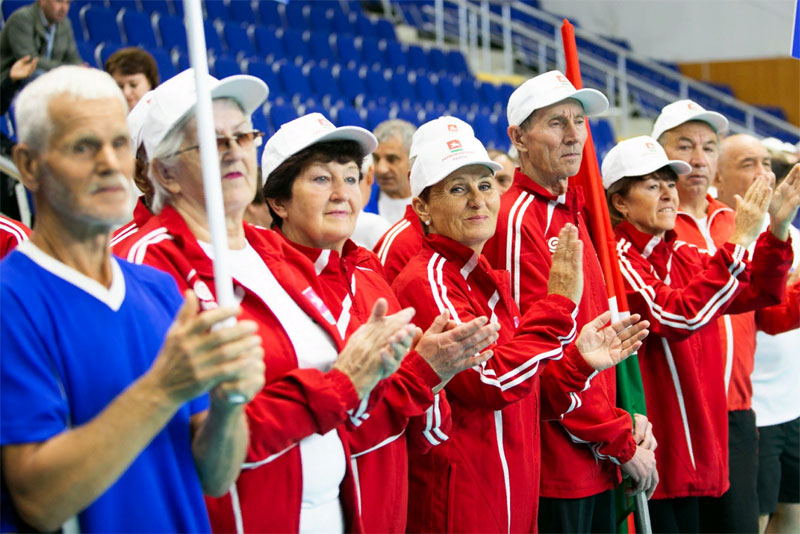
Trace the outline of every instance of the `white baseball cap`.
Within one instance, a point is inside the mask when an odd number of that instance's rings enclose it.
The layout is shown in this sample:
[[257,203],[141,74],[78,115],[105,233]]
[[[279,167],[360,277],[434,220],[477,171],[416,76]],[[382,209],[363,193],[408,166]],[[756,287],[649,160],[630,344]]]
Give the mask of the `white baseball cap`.
[[669,160],[663,148],[654,138],[647,136],[638,136],[620,142],[609,151],[603,161],[601,169],[604,189],[608,189],[612,184],[625,177],[636,177],[646,175],[669,165],[678,175],[685,175],[691,171],[691,167],[688,163],[678,160]]
[[[197,101],[194,70],[187,69],[164,82],[146,94],[134,109],[138,108],[143,101],[148,110],[140,134],[148,155],[152,156],[155,150],[171,129],[193,109]],[[208,82],[212,99],[231,98],[243,105],[245,115],[249,116],[264,103],[269,92],[268,86],[260,79],[247,75],[236,75],[219,80],[209,75]]]
[[312,113],[300,117],[284,124],[280,128],[267,142],[262,156],[261,167],[265,183],[274,170],[290,157],[300,151],[316,143],[327,141],[349,140],[357,142],[367,155],[371,153],[378,147],[378,142],[375,136],[366,129],[354,126],[335,127],[322,113]]
[[509,125],[519,126],[534,111],[562,101],[569,98],[574,98],[580,102],[587,116],[597,115],[608,109],[609,103],[606,97],[601,92],[594,89],[586,88],[577,90],[561,71],[553,70],[537,76],[528,80],[522,84],[511,94],[507,106],[507,116]]
[[425,123],[418,128],[413,135],[411,146],[409,152],[409,160],[413,161],[418,154],[421,148],[427,145],[430,141],[443,135],[458,134],[466,134],[474,137],[474,131],[471,125],[456,117],[450,116],[442,116]]
[[440,131],[440,135],[428,138],[425,144],[420,146],[410,172],[410,183],[412,196],[417,197],[426,188],[436,184],[444,179],[453,172],[468,165],[478,164],[486,166],[494,172],[503,169],[501,165],[492,161],[483,145],[473,134],[470,130],[452,131],[446,130]]
[[715,133],[719,133],[728,130],[728,121],[723,114],[711,111],[708,111],[699,104],[689,99],[674,102],[665,106],[656,120],[651,135],[652,138],[657,139],[665,132],[674,128],[686,122],[696,120],[705,122],[711,126]]
[[130,110],[126,120],[131,135],[132,143],[132,150],[135,156],[143,142],[142,130],[148,116],[153,99],[151,98],[153,89],[144,94],[134,107]]

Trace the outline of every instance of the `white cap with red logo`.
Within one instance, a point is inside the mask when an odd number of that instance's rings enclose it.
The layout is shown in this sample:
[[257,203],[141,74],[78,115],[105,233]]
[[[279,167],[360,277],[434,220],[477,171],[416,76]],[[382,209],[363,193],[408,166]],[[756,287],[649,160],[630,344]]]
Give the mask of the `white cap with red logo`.
[[554,70],[537,76],[528,80],[522,84],[511,94],[507,106],[507,116],[509,125],[519,126],[536,110],[555,104],[569,98],[577,99],[581,104],[587,116],[597,115],[608,109],[609,103],[606,97],[598,90],[586,88],[577,90],[567,78],[560,71]]
[[669,165],[678,175],[685,175],[691,171],[691,167],[688,163],[678,160],[669,160],[662,146],[654,138],[647,136],[638,136],[619,143],[610,150],[603,161],[601,169],[604,189],[608,189],[612,184],[623,178],[643,176],[658,170]]
[[[476,164],[484,165],[494,173],[503,167],[499,164],[492,161],[483,145],[474,135],[472,129],[460,128],[456,130],[441,127],[441,122],[431,127],[435,130],[436,135],[424,135],[424,144],[420,144],[416,153],[416,158],[412,166],[410,174],[410,183],[412,196],[416,197],[425,189],[443,180],[453,172],[465,166]],[[421,125],[420,130],[431,123]]]
[[378,142],[374,135],[366,129],[354,126],[343,126],[338,128],[323,115],[319,113],[312,113],[300,117],[284,124],[280,128],[267,142],[262,157],[261,166],[265,184],[274,170],[290,157],[300,151],[316,143],[327,141],[335,141],[348,140],[357,142],[362,148],[365,154],[370,154],[377,148]]
[[662,108],[661,113],[655,121],[651,137],[657,140],[663,133],[676,127],[686,122],[695,120],[705,122],[711,126],[715,133],[719,133],[728,130],[728,121],[723,114],[711,111],[708,111],[699,104],[689,99],[684,99],[672,103]]
[[442,116],[425,123],[416,130],[412,138],[412,143],[409,152],[409,160],[413,162],[422,147],[432,140],[442,135],[453,134],[467,134],[474,137],[474,131],[471,125],[456,117],[450,116]]

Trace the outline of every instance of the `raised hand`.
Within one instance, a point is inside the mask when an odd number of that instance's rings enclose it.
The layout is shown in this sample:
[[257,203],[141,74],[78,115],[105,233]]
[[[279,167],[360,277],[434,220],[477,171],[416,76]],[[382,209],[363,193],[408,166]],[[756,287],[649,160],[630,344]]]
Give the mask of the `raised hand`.
[[[213,388],[212,401],[225,401],[229,393],[234,392],[249,400],[264,386],[264,374],[262,339],[256,334],[257,324],[252,321],[240,321],[226,326],[226,322],[241,314],[241,308],[219,308],[203,312],[198,312],[198,300],[193,291],[185,291],[185,301],[168,332],[163,346],[148,374],[148,378],[173,402],[181,404]],[[220,387],[223,383],[234,384]]]
[[569,299],[576,304],[580,302],[583,289],[583,275],[582,271],[583,255],[583,244],[578,237],[578,228],[568,222],[561,230],[558,237],[558,244],[553,255],[548,281],[548,294],[559,294]]
[[488,323],[487,317],[479,317],[463,324],[457,325],[449,320],[449,313],[446,311],[435,318],[428,330],[417,338],[414,348],[428,363],[443,381],[435,390],[438,391],[454,376],[460,372],[480,364],[487,360],[493,355],[492,351],[481,352],[497,340],[497,333],[500,328],[499,323]]
[[770,230],[774,236],[782,241],[787,240],[789,233],[789,227],[794,219],[800,206],[800,164],[795,164],[789,173],[777,188],[774,193],[769,206],[770,224]]
[[640,321],[640,314],[634,314],[614,324],[604,327],[611,317],[611,312],[607,311],[592,320],[583,327],[576,341],[576,347],[586,362],[599,371],[612,367],[625,359],[638,350],[648,333],[649,321]]
[[757,177],[748,189],[744,198],[735,194],[736,205],[735,226],[730,242],[747,248],[755,241],[762,229],[764,217],[771,200],[772,192],[769,175],[762,175]]
[[386,315],[388,308],[386,300],[381,298],[376,301],[369,320],[353,333],[333,367],[348,375],[361,399],[366,396],[380,380],[396,370],[411,345],[416,328],[409,323],[415,312],[413,308],[407,308],[392,315]]

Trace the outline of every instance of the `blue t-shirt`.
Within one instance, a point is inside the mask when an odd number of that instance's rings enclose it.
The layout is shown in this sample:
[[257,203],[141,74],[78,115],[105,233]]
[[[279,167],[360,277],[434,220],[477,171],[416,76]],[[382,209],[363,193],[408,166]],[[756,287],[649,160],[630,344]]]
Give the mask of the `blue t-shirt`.
[[[82,426],[101,412],[118,395],[149,369],[183,300],[172,277],[149,267],[132,264],[113,258],[114,278],[110,289],[69,268],[27,242],[0,263],[0,442],[4,445],[44,441],[70,427]],[[191,449],[190,416],[208,407],[206,394],[181,407],[176,414],[113,485],[77,517],[83,532],[208,532],[210,527]],[[8,495],[3,496],[3,529],[10,527]]]

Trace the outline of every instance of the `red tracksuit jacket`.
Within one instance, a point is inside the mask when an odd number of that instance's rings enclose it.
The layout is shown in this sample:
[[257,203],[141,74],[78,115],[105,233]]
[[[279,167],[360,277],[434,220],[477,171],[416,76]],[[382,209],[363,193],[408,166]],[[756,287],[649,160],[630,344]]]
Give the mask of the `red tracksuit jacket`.
[[452,428],[447,441],[423,455],[410,454],[409,532],[535,532],[538,506],[539,440],[538,435],[540,375],[543,394],[542,417],[557,418],[577,408],[594,372],[574,348],[576,306],[564,297],[553,295],[541,300],[520,319],[518,310],[510,294],[507,272],[493,270],[483,256],[446,237],[434,235],[426,237],[424,249],[411,260],[394,282],[393,289],[402,303],[417,308],[416,322],[424,328],[446,308],[452,319],[460,323],[483,315],[501,324],[498,343],[489,348],[495,355],[484,364],[458,374],[445,386],[452,411]]
[[[251,435],[245,465],[231,492],[219,499],[206,498],[213,531],[234,533],[238,516],[246,532],[298,532],[302,491],[302,460],[297,442],[314,433],[323,434],[336,428],[348,456],[348,441],[343,423],[361,406],[356,391],[346,375],[335,369],[325,373],[315,369],[299,369],[293,345],[276,317],[260,298],[234,280],[244,293],[242,318],[256,320],[265,347],[266,361],[266,383],[263,390],[245,407]],[[167,205],[160,214],[149,219],[139,231],[125,239],[113,249],[116,254],[136,263],[146,263],[172,274],[181,289],[193,288],[206,308],[215,306],[212,263],[200,247],[181,216]],[[256,250],[280,284],[302,309],[328,333],[340,351],[342,344],[333,318],[340,311],[326,308],[320,296],[323,292],[311,262],[272,231],[257,228],[245,223],[244,228],[247,241]],[[349,468],[340,489],[347,531],[361,532],[363,528],[357,512],[357,488]]]
[[[357,426],[347,433],[351,454],[351,468],[356,477],[359,489],[359,508],[366,533],[405,532],[408,496],[408,458],[407,447],[414,451],[425,452],[434,444],[424,436],[419,424],[407,430],[410,417],[425,415],[427,410],[438,412],[437,429],[431,428],[428,432],[449,430],[449,408],[441,393],[435,407],[432,389],[442,381],[432,368],[415,352],[411,351],[406,357],[397,372],[378,385],[381,401],[369,410],[369,418],[352,421]],[[382,267],[375,254],[348,240],[345,244],[341,256],[335,251],[307,247],[290,241],[280,234],[290,244],[306,256],[314,265],[324,292],[323,299],[341,303],[341,313],[337,318],[337,328],[345,339],[368,320],[375,301],[382,297],[389,301],[389,314],[400,310],[400,305],[382,274]]]
[[138,198],[138,199],[133,212],[133,219],[129,222],[113,232],[111,243],[112,248],[118,243],[136,233],[152,216],[152,214],[145,204],[143,195]]
[[[483,252],[494,267],[511,271],[512,294],[523,314],[547,295],[547,283],[552,256],[559,231],[568,222],[576,225],[584,245],[584,260],[583,264],[584,290],[576,319],[578,330],[598,315],[609,309],[603,274],[581,213],[583,203],[581,191],[571,188],[563,197],[556,198],[517,169],[512,187],[501,197],[501,206],[495,235],[486,245]],[[585,393],[583,405],[566,416],[559,422],[542,420],[542,460],[541,493],[543,497],[568,499],[588,497],[613,488],[621,480],[617,464],[625,463],[633,457],[636,447],[632,434],[632,422],[629,414],[616,406],[616,377],[614,369],[607,369],[593,379],[592,388]]]
[[424,232],[421,224],[411,205],[408,205],[403,218],[392,226],[381,238],[373,249],[382,264],[386,280],[391,284],[401,270],[405,267],[409,260],[417,254],[422,247]]
[[757,242],[752,264],[746,262],[747,252],[744,248],[728,243],[711,256],[694,246],[676,240],[674,231],[667,232],[664,240],[639,231],[629,223],[623,222],[615,228],[619,263],[625,282],[631,311],[650,321],[650,333],[639,352],[648,413],[659,445],[656,452],[660,481],[654,495],[655,499],[701,496],[719,496],[728,489],[728,424],[724,377],[724,365],[716,319],[724,313],[736,313],[780,302],[792,254],[789,242],[780,242],[769,234],[763,234]]
[[30,229],[22,223],[13,219],[0,215],[0,259],[4,257],[23,241],[26,240],[31,233]]

